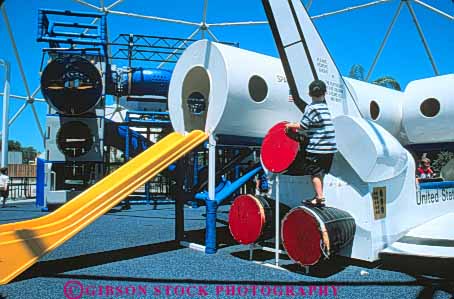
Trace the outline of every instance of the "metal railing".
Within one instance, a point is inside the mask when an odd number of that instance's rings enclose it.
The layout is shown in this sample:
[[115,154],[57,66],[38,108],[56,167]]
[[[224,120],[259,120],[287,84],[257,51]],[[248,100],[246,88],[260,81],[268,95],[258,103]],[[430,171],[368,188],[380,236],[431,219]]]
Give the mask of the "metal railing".
[[9,199],[23,199],[36,198],[36,178],[26,177],[12,177],[14,178],[10,178],[9,195]]

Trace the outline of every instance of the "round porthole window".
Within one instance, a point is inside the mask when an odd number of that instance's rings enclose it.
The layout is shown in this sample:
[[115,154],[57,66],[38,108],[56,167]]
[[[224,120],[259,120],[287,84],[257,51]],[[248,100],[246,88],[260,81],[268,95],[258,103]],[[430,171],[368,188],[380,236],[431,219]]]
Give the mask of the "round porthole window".
[[433,98],[428,98],[422,102],[420,106],[420,110],[423,115],[427,117],[435,117],[440,111],[440,103],[437,99]]
[[377,120],[380,115],[380,108],[377,102],[373,100],[370,103],[370,116],[372,120]]
[[268,87],[265,80],[261,77],[257,75],[255,75],[250,78],[248,86],[250,97],[256,102],[260,102],[264,101],[268,93]]
[[89,127],[85,124],[79,121],[72,121],[62,125],[57,134],[57,144],[60,151],[68,157],[74,158],[82,156],[89,152],[93,145],[93,136]]
[[187,102],[188,108],[191,113],[195,115],[199,115],[206,111],[207,105],[207,101],[201,92],[194,92],[189,95]]

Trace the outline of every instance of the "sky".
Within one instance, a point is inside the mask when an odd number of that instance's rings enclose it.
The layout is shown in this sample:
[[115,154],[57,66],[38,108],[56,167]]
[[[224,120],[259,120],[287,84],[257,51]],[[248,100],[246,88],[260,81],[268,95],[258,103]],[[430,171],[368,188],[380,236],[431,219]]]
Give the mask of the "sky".
[[[315,24],[343,75],[347,75],[352,65],[361,63],[367,71],[370,67],[400,1],[394,0],[386,3],[341,14],[315,20]],[[387,75],[396,78],[403,88],[412,80],[434,76],[433,70],[408,10],[404,7],[371,78],[375,79]],[[37,32],[38,9],[44,8],[93,12],[94,10],[73,0],[6,0],[4,5],[9,19],[31,92],[39,86],[42,49],[46,44],[36,42]],[[426,9],[416,3],[412,3],[417,16],[441,75],[454,73],[454,21]],[[202,18],[203,0],[171,0],[161,1],[125,0],[112,10],[183,20],[200,23]],[[111,39],[122,33],[142,34],[186,38],[198,27],[166,23],[109,14],[108,19],[109,34]],[[219,40],[239,43],[241,48],[277,57],[277,51],[268,25],[215,27],[210,28]],[[265,21],[266,17],[260,0],[209,0],[207,10],[207,23],[247,21]],[[45,148],[33,117],[32,110],[28,107],[10,128],[10,139],[18,140],[25,146],[33,146],[41,152]],[[0,58],[11,61],[11,94],[26,96],[25,91],[3,18],[0,18]],[[312,16],[352,6],[372,2],[367,0],[314,0],[309,12]],[[454,16],[454,2],[450,0],[421,0],[449,14]],[[42,126],[44,127],[47,103],[35,103]],[[24,102],[12,99],[9,111],[10,118]],[[0,69],[0,90],[3,90],[4,73]],[[84,0],[99,7],[101,2],[97,0]],[[115,0],[103,0],[106,6],[112,4]],[[42,98],[40,92],[37,97]]]

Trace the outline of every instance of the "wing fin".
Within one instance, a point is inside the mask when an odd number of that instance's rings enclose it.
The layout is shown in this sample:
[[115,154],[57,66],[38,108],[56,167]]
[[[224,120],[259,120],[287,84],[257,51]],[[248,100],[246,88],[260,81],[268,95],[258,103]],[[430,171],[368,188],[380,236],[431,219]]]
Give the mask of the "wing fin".
[[360,116],[360,112],[356,104],[353,96],[347,86],[322,39],[308,14],[300,0],[262,0],[284,68],[295,103],[300,109],[304,108],[305,104],[310,102],[308,94],[308,85],[315,79],[323,80],[327,85],[328,90],[326,99],[331,113],[333,117],[340,115]]

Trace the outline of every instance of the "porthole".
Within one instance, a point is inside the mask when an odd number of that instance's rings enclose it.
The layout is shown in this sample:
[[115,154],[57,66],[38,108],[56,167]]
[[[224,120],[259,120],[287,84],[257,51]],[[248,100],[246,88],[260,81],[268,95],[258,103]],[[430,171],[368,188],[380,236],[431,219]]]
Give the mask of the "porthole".
[[89,127],[85,124],[79,121],[72,121],[62,125],[59,130],[57,134],[57,144],[60,151],[68,157],[75,158],[82,156],[89,152],[93,145],[93,135]]
[[372,120],[377,120],[380,115],[380,108],[377,102],[373,100],[370,103],[370,116]]
[[435,117],[440,111],[440,103],[437,99],[433,98],[428,98],[422,102],[420,106],[420,110],[423,115],[427,117]]
[[268,87],[265,80],[261,77],[257,75],[255,75],[250,78],[248,86],[249,94],[252,100],[256,102],[260,102],[264,101],[268,93]]
[[199,92],[194,92],[189,95],[187,102],[188,108],[191,113],[195,115],[199,115],[206,111],[207,105],[207,101],[203,94]]

